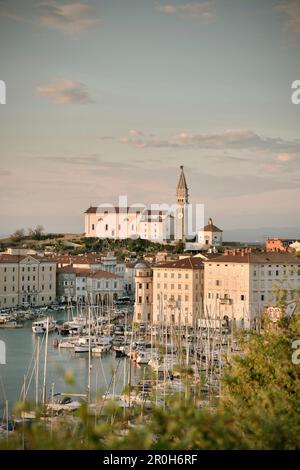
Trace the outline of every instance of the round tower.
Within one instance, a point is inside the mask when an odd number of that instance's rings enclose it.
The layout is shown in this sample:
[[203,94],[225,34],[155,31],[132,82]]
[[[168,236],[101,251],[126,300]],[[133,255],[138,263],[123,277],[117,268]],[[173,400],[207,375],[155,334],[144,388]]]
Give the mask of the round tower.
[[147,324],[152,323],[152,295],[153,281],[152,272],[151,268],[147,266],[143,261],[135,266],[135,299],[134,318],[135,322],[139,323],[143,323]]

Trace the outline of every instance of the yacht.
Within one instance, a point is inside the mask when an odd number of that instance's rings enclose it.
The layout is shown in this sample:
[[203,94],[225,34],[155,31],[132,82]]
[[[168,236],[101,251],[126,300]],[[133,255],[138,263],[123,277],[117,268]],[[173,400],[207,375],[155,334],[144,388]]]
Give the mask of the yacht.
[[41,319],[32,323],[32,329],[33,333],[37,334],[41,334],[46,333],[47,329],[47,321],[48,323],[48,333],[53,332],[56,330],[56,321],[51,318],[44,318],[46,319]]

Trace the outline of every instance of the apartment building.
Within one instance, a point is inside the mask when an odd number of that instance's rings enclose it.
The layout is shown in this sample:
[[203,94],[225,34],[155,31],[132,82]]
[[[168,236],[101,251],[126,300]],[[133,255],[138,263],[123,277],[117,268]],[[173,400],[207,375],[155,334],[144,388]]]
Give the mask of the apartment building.
[[228,319],[240,327],[250,328],[254,327],[266,307],[276,305],[278,298],[278,290],[285,289],[287,294],[287,300],[292,299],[300,290],[300,260],[291,254],[287,253],[268,252],[254,253],[247,249],[243,251],[235,251],[204,262],[204,305],[205,315],[217,319]]
[[122,277],[107,271],[76,268],[76,267],[70,265],[57,269],[57,296],[60,301],[74,301],[89,302],[101,304],[111,304],[114,300],[123,295],[124,289],[124,282]]
[[20,255],[0,254],[0,307],[15,307],[23,305],[45,305],[50,304],[56,299],[56,263],[46,258],[29,255],[24,256]]
[[155,265],[150,269],[148,265],[138,264],[136,267],[136,291],[135,314],[135,320],[139,322],[150,322],[154,324],[166,324],[196,326],[203,313],[204,269],[203,259],[193,257],[187,257],[178,260],[162,263]]

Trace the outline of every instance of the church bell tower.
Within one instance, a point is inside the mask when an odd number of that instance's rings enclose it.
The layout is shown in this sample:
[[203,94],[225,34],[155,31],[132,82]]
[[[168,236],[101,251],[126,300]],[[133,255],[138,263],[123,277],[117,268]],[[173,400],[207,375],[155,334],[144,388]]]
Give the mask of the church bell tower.
[[183,168],[183,166],[180,166],[180,174],[179,181],[177,187],[176,194],[177,206],[176,229],[176,239],[184,242],[186,239],[186,218],[187,206],[189,202],[188,199],[189,194],[188,193],[188,189]]

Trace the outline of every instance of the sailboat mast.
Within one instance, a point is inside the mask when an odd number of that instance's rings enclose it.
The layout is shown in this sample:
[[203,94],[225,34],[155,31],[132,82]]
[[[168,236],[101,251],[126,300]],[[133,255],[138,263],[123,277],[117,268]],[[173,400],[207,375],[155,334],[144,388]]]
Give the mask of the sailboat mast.
[[87,398],[88,404],[90,401],[91,383],[91,309],[89,305],[88,310],[89,328],[89,335],[88,342],[89,346],[88,359],[88,381],[87,394]]
[[44,366],[43,385],[43,390],[42,401],[43,405],[45,405],[46,399],[46,383],[47,365],[48,348],[48,344],[49,326],[49,317],[47,317],[46,330],[45,352],[44,361]]
[[39,376],[39,361],[40,343],[40,339],[38,335],[37,342],[36,360],[35,369],[35,398],[36,406],[38,406],[38,394]]

